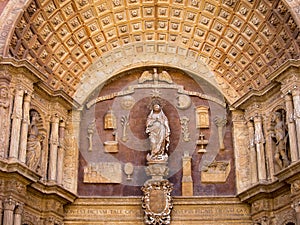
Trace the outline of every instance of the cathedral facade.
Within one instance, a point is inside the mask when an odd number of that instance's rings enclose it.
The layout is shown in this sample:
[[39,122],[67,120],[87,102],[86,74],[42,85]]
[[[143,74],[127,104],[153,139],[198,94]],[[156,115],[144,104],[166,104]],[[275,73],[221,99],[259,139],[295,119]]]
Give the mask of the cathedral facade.
[[84,225],[115,224],[234,225],[300,225],[300,60],[300,6],[297,0],[68,0],[2,0],[0,7],[0,225]]

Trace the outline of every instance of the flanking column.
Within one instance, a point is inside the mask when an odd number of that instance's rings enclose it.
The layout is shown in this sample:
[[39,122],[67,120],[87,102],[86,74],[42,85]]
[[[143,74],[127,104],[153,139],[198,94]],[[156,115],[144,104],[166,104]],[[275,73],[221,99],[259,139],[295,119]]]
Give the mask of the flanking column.
[[297,148],[296,125],[295,127],[294,116],[294,112],[293,108],[292,97],[290,94],[286,94],[284,98],[285,98],[286,112],[286,117],[288,128],[289,142],[291,155],[291,159],[292,163],[298,160],[298,159],[300,155]]
[[256,115],[254,118],[254,142],[256,147],[257,155],[257,159],[258,177],[259,181],[264,180],[266,180],[267,176],[266,171],[266,162],[264,144],[265,140],[264,139],[262,125],[262,120],[260,115]]
[[10,198],[4,201],[4,207],[3,224],[6,225],[15,225],[13,224],[14,220],[14,211],[16,204],[16,202]]
[[25,163],[26,163],[26,152],[27,144],[28,128],[30,121],[30,114],[29,116],[30,107],[31,95],[29,94],[25,94],[24,98],[23,109],[23,115],[21,127],[20,144],[19,154],[19,158],[20,162]]
[[22,218],[23,208],[23,204],[21,204],[17,203],[14,213],[14,223],[12,224],[17,225],[22,225]]
[[247,123],[249,135],[249,139],[250,143],[249,147],[250,153],[250,157],[251,179],[251,184],[254,184],[258,182],[258,178],[257,163],[257,154],[254,141],[254,125],[252,121],[248,121]]
[[23,99],[24,91],[21,87],[17,87],[15,91],[14,103],[14,107],[12,116],[12,120],[11,137],[14,137],[12,138],[11,138],[9,154],[9,158],[16,159],[18,159],[18,153],[20,138],[20,134],[22,115]]
[[298,154],[300,157],[300,148],[299,150],[300,144],[300,92],[299,87],[296,86],[294,90],[292,90],[292,95],[294,110],[295,115],[294,116],[296,124],[296,134],[297,138]]
[[65,147],[64,141],[65,133],[65,123],[64,121],[60,121],[59,126],[59,145],[58,149],[57,166],[57,182],[60,186],[62,184],[63,180],[63,167],[64,163]]
[[57,179],[57,159],[58,149],[59,139],[58,141],[59,135],[59,119],[57,115],[54,115],[51,120],[51,127],[50,142],[50,146],[49,165],[49,174],[48,179],[51,181],[56,181]]

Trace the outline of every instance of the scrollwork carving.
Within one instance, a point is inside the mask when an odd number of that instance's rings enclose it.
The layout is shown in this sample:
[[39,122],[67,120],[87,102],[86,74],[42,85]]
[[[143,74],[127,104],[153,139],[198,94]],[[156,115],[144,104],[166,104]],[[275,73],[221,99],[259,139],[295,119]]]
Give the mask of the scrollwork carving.
[[174,186],[167,180],[162,180],[160,181],[153,181],[147,182],[142,188],[143,193],[144,191],[144,195],[142,198],[142,207],[145,213],[144,220],[146,224],[170,224],[171,217],[170,214],[173,207],[172,203],[172,199],[170,194]]

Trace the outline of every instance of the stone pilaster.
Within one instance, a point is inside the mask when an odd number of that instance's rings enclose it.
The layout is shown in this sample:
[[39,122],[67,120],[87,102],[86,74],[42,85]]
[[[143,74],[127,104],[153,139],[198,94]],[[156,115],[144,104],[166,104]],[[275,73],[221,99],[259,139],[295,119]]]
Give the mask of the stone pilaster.
[[22,87],[18,86],[15,91],[14,102],[14,107],[12,116],[12,120],[11,137],[13,137],[11,140],[10,145],[9,158],[16,159],[18,159],[18,154],[20,138],[20,133],[22,116],[23,100],[24,91]]
[[4,209],[3,224],[6,225],[13,225],[14,219],[14,211],[16,204],[16,202],[10,198],[9,198],[4,201]]
[[64,140],[65,136],[65,123],[64,121],[60,121],[59,126],[59,145],[58,149],[57,164],[57,182],[60,186],[62,184],[63,180],[63,166],[64,162],[65,148]]
[[11,105],[11,101],[9,85],[9,81],[5,79],[1,79],[2,77],[0,72],[0,128],[1,126],[0,135],[0,158],[7,158],[8,154],[9,139],[10,129],[10,121]]
[[48,179],[51,181],[57,181],[57,160],[59,136],[59,117],[56,115],[54,115],[51,120],[51,125],[50,144],[49,166],[49,170]]
[[30,108],[31,94],[26,93],[24,96],[23,111],[23,115],[21,127],[20,141],[19,158],[20,162],[25,163],[26,163],[26,152],[27,144],[28,128],[30,120],[30,116],[29,114]]
[[261,181],[266,180],[267,176],[266,169],[266,163],[265,150],[264,145],[265,141],[263,133],[262,120],[261,116],[260,115],[256,115],[254,118],[254,142],[256,147],[257,155],[257,159],[258,177],[259,181]]
[[265,139],[265,160],[266,170],[267,176],[266,174],[266,179],[273,180],[275,179],[274,173],[275,175],[274,159],[273,161],[274,155],[272,143],[274,141],[272,140],[273,128],[273,124],[272,120],[271,115],[268,114],[263,116],[263,128]]
[[257,163],[257,153],[255,148],[254,139],[254,125],[252,121],[248,121],[247,123],[249,135],[249,139],[250,143],[249,142],[250,154],[250,158],[251,176],[251,184],[254,184],[258,182],[258,178]]
[[293,90],[292,91],[292,96],[294,108],[294,115],[296,126],[297,145],[298,147],[298,155],[300,155],[300,148],[299,150],[300,142],[300,91],[299,86],[295,85]]
[[297,144],[296,129],[294,119],[294,112],[293,108],[292,97],[290,94],[286,94],[284,98],[285,98],[286,112],[287,116],[286,116],[288,128],[289,140],[290,149],[291,155],[291,159],[292,163],[298,160],[300,155],[297,149]]
[[[238,193],[239,193],[246,189],[250,186],[252,182],[249,178],[251,175],[251,168],[252,164],[249,163],[250,153],[250,149],[249,134],[243,111],[237,110],[233,110],[232,113],[233,135],[233,139],[234,151],[236,170],[235,169],[236,175],[237,189]],[[257,179],[254,181],[257,182]],[[254,151],[255,154],[255,148]]]

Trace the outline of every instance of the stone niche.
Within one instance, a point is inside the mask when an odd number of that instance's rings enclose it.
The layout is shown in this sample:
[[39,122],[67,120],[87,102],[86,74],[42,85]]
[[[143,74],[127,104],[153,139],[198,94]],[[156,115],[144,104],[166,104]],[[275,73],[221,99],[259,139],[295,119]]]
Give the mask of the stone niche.
[[[146,158],[150,148],[148,136],[145,131],[147,116],[150,112],[150,104],[153,97],[160,97],[163,101],[163,110],[168,118],[171,132],[170,137],[170,144],[168,152],[168,159],[169,175],[165,178],[175,185],[171,196],[182,196],[182,182],[183,178],[182,163],[182,157],[186,150],[191,157],[191,178],[194,188],[190,196],[209,196],[226,195],[231,196],[236,193],[235,185],[234,169],[229,166],[217,176],[223,176],[222,180],[213,178],[214,189],[201,180],[205,175],[201,174],[202,168],[208,160],[208,166],[215,160],[232,162],[234,158],[231,134],[231,123],[227,123],[223,130],[225,150],[220,152],[218,131],[211,119],[217,117],[224,117],[231,118],[226,113],[222,96],[216,89],[204,80],[195,77],[177,69],[157,67],[158,80],[151,79],[154,72],[154,67],[144,67],[122,73],[109,80],[92,94],[87,101],[83,110],[80,128],[80,140],[78,192],[78,196],[143,196],[141,188],[149,176],[144,172],[147,165]],[[201,133],[208,142],[205,153],[198,153],[197,142]],[[119,164],[117,171],[107,174],[100,168],[107,162]],[[108,112],[112,112],[116,123],[108,129],[105,119]],[[124,167],[129,163],[133,166],[129,180]],[[107,143],[115,143],[113,151],[108,151]],[[200,115],[194,111],[201,105]],[[197,117],[201,115],[201,123]],[[103,175],[110,178],[104,180]],[[210,169],[207,173],[214,173]],[[209,100],[204,97],[209,95]]]

